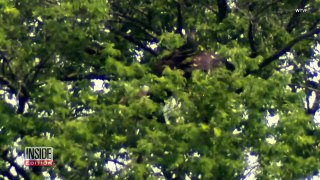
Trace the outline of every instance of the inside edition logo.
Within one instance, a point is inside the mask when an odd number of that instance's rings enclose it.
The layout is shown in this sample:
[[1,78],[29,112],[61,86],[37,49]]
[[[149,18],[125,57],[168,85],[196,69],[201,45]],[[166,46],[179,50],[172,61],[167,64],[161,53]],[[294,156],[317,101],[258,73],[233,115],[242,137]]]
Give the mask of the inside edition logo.
[[53,148],[51,147],[27,147],[25,148],[24,161],[24,165],[27,166],[53,166]]

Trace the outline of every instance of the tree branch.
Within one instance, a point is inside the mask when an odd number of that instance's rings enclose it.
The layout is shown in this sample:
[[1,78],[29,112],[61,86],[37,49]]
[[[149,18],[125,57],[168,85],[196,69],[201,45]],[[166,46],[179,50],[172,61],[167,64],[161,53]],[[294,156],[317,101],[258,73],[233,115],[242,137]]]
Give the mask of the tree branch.
[[[125,18],[120,15],[118,15],[122,17],[122,19],[116,20],[109,20],[106,22],[111,23],[119,23],[117,24],[125,25],[125,23],[129,24],[133,26],[138,29],[140,30],[138,31],[143,31],[143,33],[150,37],[153,41],[157,41],[157,38],[153,35],[150,33],[149,33],[150,31],[156,34],[156,35],[160,35],[162,33],[156,32],[155,33],[152,29],[151,31],[150,29],[145,27],[138,23],[133,21],[135,19],[131,20],[127,20],[129,19],[133,19],[129,17],[128,18],[126,18]],[[108,25],[112,27],[114,25]],[[108,26],[107,24],[106,26]]]
[[318,18],[310,27],[308,30],[310,31],[311,30],[317,27],[318,23],[320,22],[320,18]]
[[23,84],[20,84],[18,87],[16,86],[8,79],[7,78],[0,75],[0,84],[7,86],[9,88],[9,92],[16,95],[18,102],[18,108],[17,112],[18,114],[22,114],[23,113],[25,108],[25,104],[26,104],[29,98],[29,94],[26,88]]
[[17,113],[19,114],[23,114],[25,109],[25,105],[26,105],[29,99],[29,95],[27,95],[26,90],[25,91],[23,87],[22,89],[24,90],[22,90],[23,92],[22,94],[18,94],[18,108]]
[[177,7],[177,28],[176,33],[179,33],[182,37],[183,33],[182,35],[183,24],[183,20],[181,10],[181,6],[179,2],[175,1],[175,3]]
[[217,0],[218,10],[218,22],[222,22],[223,19],[227,16],[227,12],[228,8],[227,1],[225,0]]
[[95,79],[100,80],[111,80],[113,79],[109,76],[102,74],[93,73],[87,74],[71,73],[73,74],[71,74],[64,76],[59,77],[56,79],[63,81],[72,81],[87,80],[91,80]]
[[261,15],[259,14],[261,14],[270,8],[275,5],[279,2],[281,2],[281,0],[276,0],[273,2],[268,3],[270,4],[264,4],[266,5],[261,8],[259,8],[259,9],[255,15],[253,16],[257,18]]
[[316,111],[318,111],[318,110],[320,106],[319,101],[320,103],[320,85],[318,81],[318,83],[311,81],[307,81],[306,84],[306,88],[305,86],[306,90],[307,90],[315,92],[315,99],[313,103],[311,108],[310,109],[309,98],[307,94],[306,93],[307,97],[306,95],[307,101],[307,114],[310,114],[315,115]]
[[155,51],[148,47],[144,44],[141,42],[137,40],[131,36],[124,34],[113,29],[110,29],[110,31],[111,31],[127,40],[132,43],[136,45],[146,51],[155,56],[157,56],[157,53]]
[[249,22],[248,33],[248,38],[250,46],[252,53],[250,56],[252,58],[256,57],[257,55],[257,50],[255,46],[254,37],[253,30],[254,26],[253,28],[253,22],[251,21]]
[[[306,102],[307,104],[306,113],[311,115],[315,115],[315,113],[319,110],[320,106],[320,85],[318,81],[318,83],[313,81],[308,80],[305,84],[306,85],[296,84],[289,84],[289,88],[290,86],[292,90],[293,89],[294,93],[296,90],[296,88],[302,88],[305,90],[306,96]],[[312,92],[316,93],[315,94],[315,99],[312,105],[310,105],[310,103],[309,99],[312,94],[310,93]],[[308,95],[309,92],[310,94]]]
[[[291,33],[294,28],[299,22],[301,13],[299,13],[295,11],[294,11],[292,16],[289,21],[289,22],[286,27],[287,32]],[[301,1],[297,9],[304,9],[307,4],[308,0],[301,0]]]
[[13,166],[18,174],[19,175],[20,175],[26,180],[30,180],[30,178],[26,171],[16,163],[13,161],[16,160],[12,157],[8,157],[9,153],[9,149],[7,149],[3,151],[0,157],[4,160],[8,162],[11,166]]
[[127,13],[122,11],[121,8],[119,6],[114,3],[113,2],[112,6],[118,10],[113,13],[115,13],[114,15],[128,20],[139,25],[139,26],[149,30],[153,32],[158,35],[162,34],[161,33],[161,32],[155,29],[151,26],[148,24],[144,22],[127,15],[126,15]]
[[272,62],[277,59],[284,54],[290,50],[293,46],[299,42],[316,34],[320,33],[320,28],[317,28],[313,30],[301,35],[295,39],[290,42],[280,50],[275,53],[269,57],[265,59],[261,64],[260,62],[259,69],[261,69],[268,65]]
[[5,171],[1,170],[0,169],[0,174],[5,177],[6,177],[11,180],[19,180],[19,178],[12,175],[9,170],[10,168],[9,166],[8,170]]
[[15,87],[9,79],[1,75],[0,76],[0,84],[7,86],[9,88],[10,92],[16,93],[16,88]]
[[291,41],[285,46],[280,50],[274,53],[274,54],[263,60],[264,61],[260,63],[257,70],[247,70],[245,74],[245,76],[249,75],[250,74],[254,74],[258,72],[263,68],[267,66],[275,60],[276,60],[281,56],[283,55],[290,50],[293,46],[299,42],[316,34],[319,34],[320,32],[320,28],[316,28],[306,33],[301,35],[295,39]]

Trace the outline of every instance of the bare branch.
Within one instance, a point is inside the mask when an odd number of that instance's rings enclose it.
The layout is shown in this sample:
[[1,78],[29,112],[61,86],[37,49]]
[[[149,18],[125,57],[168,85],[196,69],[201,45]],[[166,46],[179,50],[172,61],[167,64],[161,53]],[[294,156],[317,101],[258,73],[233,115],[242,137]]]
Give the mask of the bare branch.
[[175,1],[175,3],[177,7],[177,28],[176,32],[180,34],[182,37],[183,33],[182,35],[183,24],[183,20],[181,10],[181,6],[179,2]]

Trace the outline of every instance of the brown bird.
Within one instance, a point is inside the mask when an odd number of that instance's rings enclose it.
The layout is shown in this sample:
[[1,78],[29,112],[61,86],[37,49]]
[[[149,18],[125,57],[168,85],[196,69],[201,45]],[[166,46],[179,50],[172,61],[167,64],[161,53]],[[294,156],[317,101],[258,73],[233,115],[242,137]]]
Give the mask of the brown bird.
[[227,59],[212,52],[208,51],[198,51],[198,43],[196,40],[196,32],[194,28],[189,30],[186,36],[186,43],[182,46],[174,51],[170,54],[162,59],[156,62],[154,70],[157,75],[161,75],[165,65],[170,67],[172,69],[179,69],[183,70],[185,74],[186,79],[190,77],[193,70],[200,70],[207,71],[215,69],[219,67],[224,66],[231,71],[236,70],[233,64],[227,61]]
[[186,79],[187,78],[191,77],[191,72],[198,69],[200,70],[207,71],[215,69],[219,67],[224,66],[230,71],[234,71],[235,69],[234,65],[221,56],[209,51],[197,51],[197,44],[193,42],[187,41],[187,44],[179,48],[167,56],[160,60],[156,62],[154,70],[157,75],[161,75],[165,65],[170,67],[172,69],[180,69],[184,71]]

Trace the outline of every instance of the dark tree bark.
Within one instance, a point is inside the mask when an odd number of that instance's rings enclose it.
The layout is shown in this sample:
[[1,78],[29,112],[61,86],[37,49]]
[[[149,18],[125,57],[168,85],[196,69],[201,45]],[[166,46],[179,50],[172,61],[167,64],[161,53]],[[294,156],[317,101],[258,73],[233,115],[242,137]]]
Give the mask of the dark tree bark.
[[218,13],[218,22],[222,22],[222,21],[227,15],[228,8],[227,1],[225,0],[217,0],[218,10],[219,10]]

